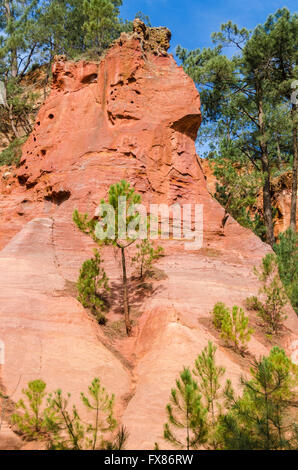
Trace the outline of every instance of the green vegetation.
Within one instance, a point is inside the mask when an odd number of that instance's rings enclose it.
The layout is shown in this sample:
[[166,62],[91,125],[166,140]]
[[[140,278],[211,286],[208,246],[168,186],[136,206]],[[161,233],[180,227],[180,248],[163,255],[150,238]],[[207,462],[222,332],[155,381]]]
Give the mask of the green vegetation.
[[284,286],[287,295],[296,313],[298,314],[298,235],[290,227],[287,231],[279,235],[279,243],[273,247],[277,257],[279,274]]
[[248,317],[246,317],[244,312],[239,306],[233,306],[231,310],[222,303],[217,303],[214,308],[212,312],[213,318],[213,323],[216,328],[221,332],[221,336],[225,341],[228,344],[232,343],[233,347],[236,352],[243,352],[245,344],[249,341],[253,331],[248,325],[249,321]]
[[[73,219],[79,230],[89,235],[99,246],[106,245],[112,245],[121,252],[122,277],[123,305],[125,323],[127,335],[130,335],[132,327],[130,317],[130,308],[128,292],[126,249],[135,243],[138,235],[136,230],[142,223],[141,217],[139,213],[135,211],[135,205],[140,204],[141,200],[141,196],[135,192],[134,188],[131,187],[129,183],[124,180],[114,185],[110,185],[107,201],[102,200],[99,207],[98,216],[98,221],[93,218],[89,218],[88,214],[81,214],[76,210],[73,215]],[[145,226],[147,229],[147,220],[145,220]]]
[[[274,176],[290,168],[293,172],[291,215],[291,228],[296,231],[297,162],[298,158],[297,135],[297,105],[291,103],[291,84],[297,77],[297,46],[298,16],[289,12],[285,7],[268,17],[265,23],[256,26],[254,30],[241,29],[230,21],[222,25],[220,31],[212,35],[214,46],[210,48],[198,49],[191,51],[178,47],[177,54],[185,70],[193,79],[199,88],[203,107],[204,119],[199,135],[199,143],[204,144],[212,142],[206,155],[215,165],[215,173],[219,182],[216,192],[216,196],[226,209],[226,217],[230,214],[243,225],[252,229],[260,236],[264,237],[264,225],[267,242],[273,246],[275,242],[274,235],[274,212],[272,208],[271,182]],[[263,197],[263,208],[261,212],[255,207],[256,198],[261,189]],[[233,47],[235,52],[230,58],[224,52],[227,46]]]
[[[207,410],[202,404],[197,382],[193,378],[189,368],[184,368],[180,375],[180,378],[176,380],[176,388],[171,389],[171,401],[167,406],[168,421],[164,426],[164,439],[172,444],[176,447],[183,449],[196,449],[207,441],[208,432],[207,421]],[[184,431],[175,433],[175,429]]]
[[54,423],[53,414],[51,410],[47,408],[43,409],[44,399],[46,395],[46,384],[41,380],[36,380],[28,383],[28,388],[21,390],[25,397],[26,398],[20,400],[16,405],[17,412],[12,415],[12,423],[16,425],[20,433],[27,439],[45,439],[54,428]]
[[102,261],[99,251],[94,249],[94,257],[84,262],[81,269],[77,285],[79,294],[78,299],[85,308],[89,308],[97,320],[99,324],[106,324],[106,318],[104,314],[106,307],[105,295],[110,290],[109,287],[108,278],[103,268],[101,267]]
[[224,449],[237,450],[272,450],[295,449],[297,445],[296,436],[295,416],[293,416],[295,391],[297,384],[297,369],[286,356],[283,350],[275,346],[268,356],[255,361],[251,369],[252,379],[248,380],[242,378],[243,394],[237,398],[229,380],[225,392],[227,402],[228,412],[219,417],[218,435]]
[[221,386],[220,381],[221,377],[225,374],[225,367],[217,366],[215,360],[215,355],[217,348],[209,340],[208,344],[195,361],[195,367],[193,371],[194,375],[198,377],[200,381],[198,386],[199,390],[202,394],[208,412],[211,416],[212,424],[215,425],[216,411],[216,405],[218,398],[219,400]]
[[[87,422],[80,417],[76,405],[70,405],[71,395],[64,396],[60,389],[50,394],[46,394],[46,384],[41,380],[36,380],[28,384],[28,388],[22,391],[27,401],[21,400],[16,406],[18,411],[12,415],[12,421],[19,433],[26,439],[40,439],[46,442],[49,449],[54,450],[85,450],[108,449],[120,450],[124,449],[128,434],[124,427],[117,428],[117,423],[114,417],[114,395],[109,395],[101,384],[99,379],[95,378],[89,387],[87,394],[81,393],[81,401],[89,411],[93,421]],[[107,440],[104,434],[114,432],[113,440]]]
[[[250,379],[241,378],[242,395],[237,397],[234,391],[230,380],[221,388],[220,380],[226,372],[224,368],[216,365],[215,358],[216,347],[209,343],[196,360],[194,372],[199,380],[198,384],[192,376],[189,369],[185,368],[176,382],[176,388],[171,390],[171,404],[167,405],[168,422],[164,427],[164,439],[182,449],[205,447],[228,450],[284,450],[297,448],[296,401],[298,369],[285,354],[284,350],[274,346],[268,357],[262,357],[258,360],[254,359]],[[202,403],[202,398],[199,392],[203,395],[206,407]],[[155,443],[155,448],[159,450],[159,445]]]
[[137,252],[133,258],[132,261],[136,266],[139,271],[140,275],[140,279],[141,279],[152,270],[153,262],[158,259],[164,255],[164,249],[159,246],[156,249],[149,240],[145,239],[140,243],[136,245]]
[[8,147],[3,150],[0,154],[0,166],[5,165],[9,165],[7,166],[13,165],[18,166],[20,161],[21,155],[21,148],[25,140],[25,138],[15,138],[8,146]]
[[[251,379],[241,377],[242,394],[237,397],[229,379],[223,387],[221,383],[226,370],[216,364],[216,348],[210,341],[195,361],[193,376],[189,368],[184,367],[171,392],[170,402],[166,407],[168,419],[164,426],[164,440],[183,450],[206,448],[236,450],[286,450],[297,449],[296,401],[298,369],[279,347],[274,347],[268,356],[254,359],[251,369]],[[16,406],[12,419],[15,429],[27,440],[43,440],[50,450],[124,450],[129,433],[124,426],[118,426],[114,416],[114,395],[110,395],[101,384],[99,378],[94,378],[86,394],[81,393],[81,402],[89,412],[89,421],[81,419],[77,406],[72,402],[70,393],[65,397],[60,389],[50,394],[46,394],[46,384],[41,380],[29,381],[28,388],[23,390],[24,397]],[[154,449],[159,450],[157,442]],[[5,399],[10,398],[2,395]]]
[[263,298],[263,300],[253,297],[246,300],[246,305],[257,312],[257,314],[261,319],[269,334],[275,334],[282,330],[283,321],[287,318],[283,310],[284,306],[289,302],[279,276],[277,258],[275,254],[269,254],[263,258],[261,267],[260,269],[254,268],[255,273],[260,281],[262,282],[262,286],[259,291]]

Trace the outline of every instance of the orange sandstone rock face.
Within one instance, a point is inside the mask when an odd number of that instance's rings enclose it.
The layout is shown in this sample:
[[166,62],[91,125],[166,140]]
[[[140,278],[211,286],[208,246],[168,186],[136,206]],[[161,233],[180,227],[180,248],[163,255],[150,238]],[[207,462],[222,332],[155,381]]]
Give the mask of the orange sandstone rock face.
[[[200,350],[211,340],[218,345],[218,362],[227,367],[227,374],[238,388],[240,374],[248,371],[248,364],[224,346],[210,323],[210,311],[217,301],[241,305],[246,297],[257,293],[259,285],[251,270],[269,250],[254,234],[238,225],[231,217],[223,228],[224,210],[209,194],[199,158],[196,154],[194,143],[201,119],[199,95],[192,81],[166,52],[169,33],[161,29],[150,33],[142,28],[130,36],[122,35],[99,64],[83,62],[69,63],[60,58],[54,63],[52,92],[38,114],[34,130],[24,146],[21,164],[16,176],[7,174],[9,180],[1,180],[0,215],[1,220],[0,233],[0,338],[6,344],[6,359],[1,371],[1,384],[13,401],[18,399],[25,384],[35,378],[44,378],[50,390],[58,388],[71,392],[76,403],[93,376],[99,376],[108,390],[117,394],[117,416],[130,430],[128,449],[151,449],[158,440],[162,449],[167,447],[161,438],[166,406],[171,387],[183,365],[192,365]],[[122,179],[128,180],[142,196],[145,203],[199,203],[204,205],[204,245],[201,250],[190,252],[184,250],[182,243],[163,242],[167,254],[158,265],[168,275],[164,281],[153,281],[153,294],[148,298],[131,293],[132,309],[135,313],[135,327],[131,338],[107,334],[78,303],[73,287],[82,262],[92,254],[93,243],[76,229],[71,221],[74,208],[93,214],[101,198],[106,196],[109,186]],[[112,248],[103,248],[103,258],[117,298],[120,292],[120,267]],[[297,318],[289,306],[286,332],[280,340],[289,353],[295,354]],[[270,346],[263,334],[254,335],[249,347],[250,353],[257,356],[269,352]],[[123,321],[121,310],[113,303],[108,318],[111,329]]]

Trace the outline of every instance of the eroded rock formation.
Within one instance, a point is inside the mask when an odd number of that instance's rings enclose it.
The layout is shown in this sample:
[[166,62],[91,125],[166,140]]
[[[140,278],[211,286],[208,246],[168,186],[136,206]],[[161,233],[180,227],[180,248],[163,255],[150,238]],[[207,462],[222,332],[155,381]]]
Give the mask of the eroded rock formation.
[[[0,338],[6,343],[6,360],[1,371],[1,384],[14,402],[29,379],[44,378],[50,391],[57,388],[72,392],[75,402],[93,377],[99,376],[106,387],[117,395],[117,415],[130,430],[128,449],[152,449],[155,441],[160,441],[170,389],[183,365],[190,365],[209,339],[218,344],[218,362],[227,367],[228,375],[238,388],[240,374],[248,371],[249,364],[225,347],[212,327],[209,312],[217,301],[241,304],[247,296],[257,294],[258,284],[251,270],[270,249],[253,234],[230,219],[223,228],[224,209],[209,195],[199,158],[196,154],[194,142],[201,120],[199,95],[192,81],[167,53],[169,34],[166,29],[147,30],[137,22],[133,35],[122,35],[99,64],[83,62],[71,63],[59,57],[53,67],[53,84],[51,94],[39,112],[33,132],[24,146],[20,167],[15,174],[1,176],[0,225]],[[132,338],[117,334],[117,325],[123,321],[121,310],[112,303],[107,330],[101,328],[77,301],[74,286],[82,262],[92,254],[93,243],[76,229],[71,221],[74,208],[93,214],[101,197],[106,196],[109,185],[122,179],[128,180],[142,196],[146,204],[154,202],[175,203],[199,203],[204,205],[204,245],[201,250],[188,252],[180,242],[164,242],[166,255],[157,266],[166,273],[166,279],[152,282],[152,294],[148,297],[131,292],[135,324]],[[120,267],[112,248],[103,248],[103,255],[115,295],[119,294]],[[289,306],[286,332],[280,340],[290,354],[294,354],[296,316]],[[258,356],[269,351],[270,345],[262,333],[257,333],[249,344],[250,353]]]

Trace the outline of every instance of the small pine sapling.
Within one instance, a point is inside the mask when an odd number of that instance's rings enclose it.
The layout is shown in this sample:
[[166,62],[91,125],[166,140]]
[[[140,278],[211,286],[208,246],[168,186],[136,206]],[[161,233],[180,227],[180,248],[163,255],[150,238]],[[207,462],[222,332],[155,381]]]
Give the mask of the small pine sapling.
[[114,395],[109,396],[104,387],[102,387],[99,378],[95,378],[92,382],[88,389],[88,396],[81,392],[81,398],[86,408],[94,412],[95,416],[94,424],[90,425],[87,430],[91,434],[92,438],[89,438],[88,447],[92,450],[96,450],[99,440],[102,445],[103,441],[103,437],[98,434],[101,433],[111,431],[116,427],[116,421],[113,415],[114,399]]
[[152,268],[153,262],[157,260],[164,255],[164,249],[159,245],[156,249],[149,240],[145,238],[141,243],[136,245],[137,251],[136,255],[132,259],[132,263],[136,266],[139,271],[140,279],[142,279]]
[[167,406],[168,421],[164,426],[164,439],[176,447],[187,450],[192,449],[196,449],[207,441],[208,436],[207,415],[207,409],[203,406],[197,383],[193,378],[189,368],[184,368],[180,375],[180,378],[176,380],[176,388],[171,389],[171,401]]
[[17,428],[20,433],[27,439],[44,439],[55,426],[55,423],[51,411],[44,405],[44,399],[46,395],[46,383],[41,380],[35,380],[28,383],[28,387],[21,392],[25,395],[25,399],[20,399],[16,406],[18,411],[12,415],[12,422]]
[[249,341],[252,334],[254,330],[250,328],[248,324],[250,320],[245,315],[244,311],[238,306],[233,306],[231,311],[224,316],[221,327],[221,337],[228,343],[232,343],[235,351],[243,351],[245,344]]
[[229,310],[225,304],[221,302],[217,302],[212,311],[212,315],[213,323],[216,329],[220,330],[224,316],[229,313]]
[[217,402],[220,396],[220,387],[221,389],[220,380],[225,372],[225,368],[217,365],[216,366],[215,355],[217,347],[209,341],[207,346],[198,357],[195,362],[195,367],[193,371],[194,375],[200,378],[198,385],[199,390],[204,398],[208,413],[211,415],[212,425],[215,425],[216,414],[215,410]]

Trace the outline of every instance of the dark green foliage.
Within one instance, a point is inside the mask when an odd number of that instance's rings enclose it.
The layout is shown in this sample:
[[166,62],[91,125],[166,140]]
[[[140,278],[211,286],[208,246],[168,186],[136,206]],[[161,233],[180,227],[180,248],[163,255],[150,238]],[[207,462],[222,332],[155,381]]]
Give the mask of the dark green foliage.
[[156,249],[149,240],[145,238],[141,243],[136,245],[137,251],[136,255],[132,259],[133,264],[135,264],[140,274],[141,280],[145,275],[151,271],[153,264],[153,262],[157,260],[164,255],[164,249],[159,246]]
[[254,305],[257,307],[257,314],[262,320],[269,333],[277,333],[282,329],[283,321],[287,318],[283,309],[288,301],[285,291],[279,276],[277,259],[276,255],[272,253],[265,256],[262,261],[261,270],[254,268],[255,273],[263,285],[259,292],[263,297],[264,301],[260,300]]
[[[298,26],[298,16],[284,8],[271,15],[263,25],[259,25],[252,31],[237,26],[230,21],[222,25],[220,32],[212,34],[214,46],[210,48],[198,49],[191,51],[178,47],[177,54],[186,72],[192,77],[199,87],[203,106],[204,120],[199,135],[199,143],[204,145],[209,144],[209,151],[206,156],[215,163],[215,170],[219,185],[216,194],[217,199],[234,218],[263,238],[265,224],[267,241],[273,246],[275,241],[274,236],[274,214],[272,206],[271,179],[278,173],[292,165],[295,175],[297,163],[297,124],[297,110],[290,104],[291,84],[297,76],[297,51],[296,42]],[[261,212],[255,205],[256,199],[262,188],[263,206]],[[236,52],[229,57],[224,54],[226,46],[232,46]],[[293,182],[293,201],[297,197]],[[291,213],[291,220],[295,213],[294,207]]]
[[298,315],[298,243],[298,236],[290,227],[287,231],[279,235],[279,244],[275,245],[274,250],[276,254],[278,264],[279,274],[284,286],[286,292],[295,311]]
[[251,370],[252,380],[242,379],[243,393],[241,397],[237,398],[229,380],[227,384],[225,394],[229,411],[225,415],[219,416],[218,437],[224,449],[239,450],[278,450],[295,448],[295,416],[292,415],[295,395],[295,389],[297,385],[297,369],[286,356],[283,350],[276,347],[271,350],[269,356],[255,361]]
[[102,262],[100,254],[97,250],[94,250],[94,257],[84,262],[81,269],[77,285],[79,294],[78,299],[85,308],[89,308],[100,324],[106,324],[106,319],[104,313],[106,307],[106,303],[104,299],[106,293],[109,291],[108,278],[102,266]]
[[[240,151],[234,152],[225,142],[226,148],[221,144],[221,154],[229,153],[229,157],[217,158],[214,161],[214,174],[217,178],[216,189],[214,196],[225,209],[227,214],[229,214],[243,226],[252,230],[261,238],[265,241],[266,229],[262,216],[256,209],[257,197],[262,181],[261,174],[254,169],[248,172],[243,167],[245,163]],[[232,158],[233,153],[235,158]]]
[[168,421],[164,426],[164,439],[180,449],[196,449],[207,441],[208,436],[207,417],[207,410],[202,404],[197,382],[193,379],[189,369],[185,368],[180,374],[180,378],[176,380],[176,388],[171,389],[171,401],[167,406]]
[[112,40],[117,38],[121,29],[120,24],[118,19],[119,11],[118,7],[122,5],[122,0],[83,0],[83,12],[85,19],[83,26],[85,44],[90,47],[94,47],[98,50],[98,54],[101,55],[104,50],[109,46]]

